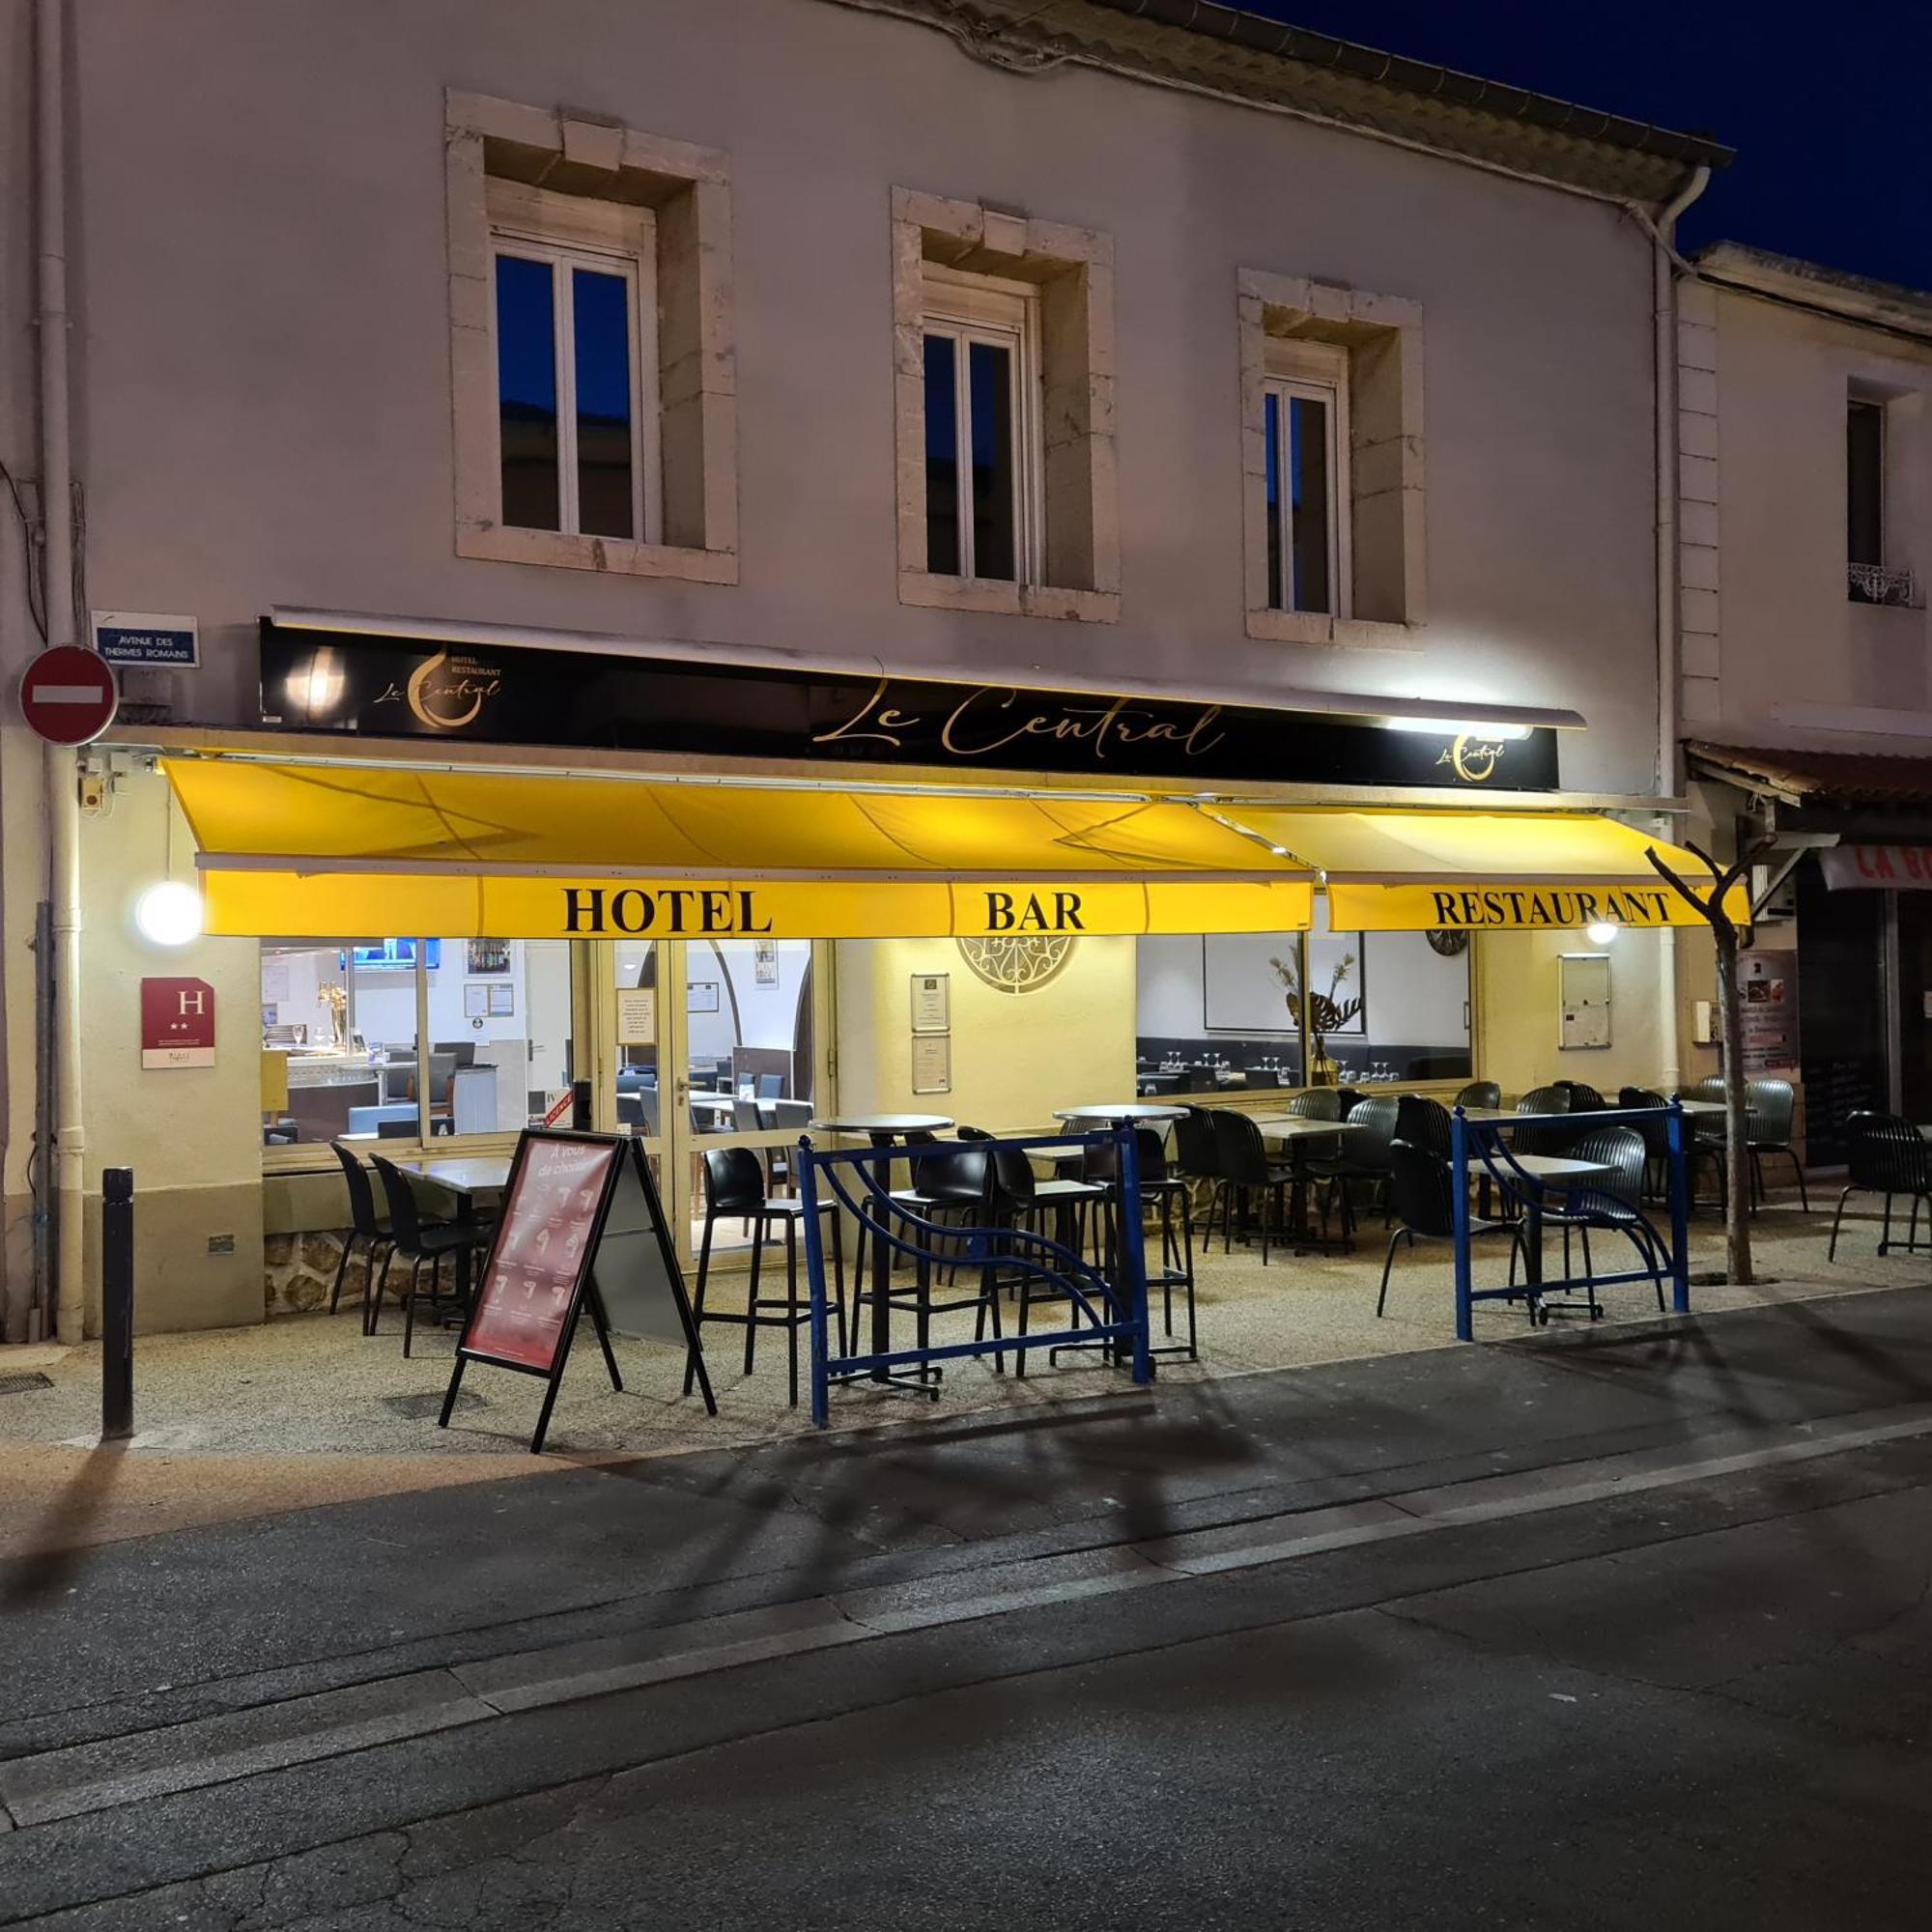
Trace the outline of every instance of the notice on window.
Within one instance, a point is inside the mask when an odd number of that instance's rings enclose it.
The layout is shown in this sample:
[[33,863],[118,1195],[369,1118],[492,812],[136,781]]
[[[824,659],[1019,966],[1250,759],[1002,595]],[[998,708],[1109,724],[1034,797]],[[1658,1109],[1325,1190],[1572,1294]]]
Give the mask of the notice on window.
[[575,1309],[577,1292],[620,1144],[613,1142],[530,1141],[518,1167],[463,1347],[474,1355],[549,1375],[557,1363]]
[[656,989],[647,987],[620,989],[617,994],[617,1040],[620,1045],[647,1045],[656,1043]]

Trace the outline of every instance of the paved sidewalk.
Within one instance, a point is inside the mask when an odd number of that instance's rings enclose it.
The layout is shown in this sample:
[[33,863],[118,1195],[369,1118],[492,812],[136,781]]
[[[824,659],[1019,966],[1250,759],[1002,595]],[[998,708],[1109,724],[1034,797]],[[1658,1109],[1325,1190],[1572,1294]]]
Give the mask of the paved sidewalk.
[[801,1437],[737,1450],[648,1459],[317,1507],[0,1563],[0,1595],[16,1662],[0,1712],[0,1750],[43,1749],[88,1735],[98,1711],[171,1723],[231,1703],[237,1669],[286,1695],[539,1644],[566,1642],[993,1563],[1140,1543],[1434,1487],[1720,1438],[1726,1446],[1834,1417],[1885,1418],[1932,1401],[1932,1293],[1906,1290],[1528,1340],[1117,1393],[1035,1412],[935,1416],[891,1429]]
[[[0,1399],[0,1556],[69,1548],[340,1501],[526,1477],[550,1478],[570,1467],[772,1442],[808,1431],[806,1413],[785,1406],[782,1336],[766,1333],[754,1373],[743,1374],[731,1330],[712,1330],[706,1341],[722,1412],[712,1419],[682,1394],[679,1365],[668,1350],[620,1344],[625,1391],[610,1391],[592,1350],[574,1352],[545,1457],[526,1452],[540,1391],[525,1378],[473,1369],[449,1431],[434,1425],[448,1375],[450,1336],[431,1332],[406,1362],[395,1332],[365,1341],[352,1313],[281,1319],[263,1327],[141,1338],[137,1345],[136,1440],[123,1451],[98,1452],[99,1350],[7,1351],[0,1366],[42,1369],[49,1385]],[[1238,1379],[1255,1373],[1453,1348],[1449,1267],[1437,1246],[1399,1257],[1386,1320],[1374,1316],[1380,1245],[1371,1229],[1355,1258],[1213,1256],[1202,1268],[1202,1363],[1163,1362],[1164,1388]],[[1755,1234],[1766,1288],[1697,1287],[1692,1299],[1698,1313],[1768,1307],[1927,1281],[1924,1257],[1876,1258],[1870,1227],[1850,1221],[1837,1263],[1825,1264],[1826,1216],[1780,1206],[1761,1215]],[[1116,1370],[1065,1361],[1021,1379],[978,1363],[952,1364],[938,1409],[861,1387],[838,1392],[833,1417],[837,1429],[951,1427],[966,1419],[1122,1398],[1128,1387]],[[1477,1309],[1479,1345],[1521,1341],[1521,1312],[1492,1303]],[[1646,1289],[1605,1294],[1611,1320],[1645,1320],[1655,1305]],[[1700,1223],[1692,1263],[1702,1270],[1722,1259],[1715,1229]]]

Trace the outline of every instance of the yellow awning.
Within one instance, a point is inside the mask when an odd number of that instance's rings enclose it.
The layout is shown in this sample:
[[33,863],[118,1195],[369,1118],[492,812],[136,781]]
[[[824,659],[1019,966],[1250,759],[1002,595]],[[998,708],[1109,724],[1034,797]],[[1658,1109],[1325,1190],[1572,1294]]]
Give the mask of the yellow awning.
[[[1660,876],[1646,856],[1652,848],[1691,886],[1709,883],[1707,868],[1684,849],[1602,816],[1585,814],[1393,811],[1253,810],[1243,808],[1232,813],[1236,822],[1326,876],[1331,928],[1340,930],[1508,929],[1578,928],[1603,920],[1633,928],[1702,923],[1700,916]],[[1747,897],[1740,887],[1726,904],[1735,919],[1747,918]]]
[[297,765],[202,756],[164,765],[199,846],[209,932],[222,935],[679,936],[877,937],[1025,932],[1165,933],[1296,930],[1311,923],[1309,870],[1181,804],[946,794],[900,794],[344,765]]

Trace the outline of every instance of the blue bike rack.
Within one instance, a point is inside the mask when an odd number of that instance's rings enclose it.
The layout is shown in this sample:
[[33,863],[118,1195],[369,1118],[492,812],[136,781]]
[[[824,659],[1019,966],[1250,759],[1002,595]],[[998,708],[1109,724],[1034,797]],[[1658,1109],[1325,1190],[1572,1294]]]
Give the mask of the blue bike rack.
[[[1098,1347],[1129,1362],[1133,1381],[1144,1384],[1153,1379],[1136,1133],[1129,1127],[1111,1133],[829,1151],[799,1140],[798,1166],[810,1306],[811,1409],[814,1426],[827,1427],[831,1386],[858,1380],[905,1385],[904,1370],[920,1376],[948,1360],[1028,1350]],[[1069,1302],[1076,1321],[1070,1327],[872,1352],[832,1354],[821,1210],[828,1198],[885,1254],[887,1270],[899,1260],[932,1268],[995,1269],[1006,1277],[1037,1280]],[[1116,1149],[1117,1201],[1112,1274],[1041,1233],[990,1222],[939,1224],[891,1196],[890,1166],[956,1157],[963,1146],[984,1151],[990,1162],[1002,1151],[1065,1153],[1101,1145]]]
[[1663,1108],[1593,1110],[1587,1114],[1523,1115],[1505,1122],[1472,1122],[1459,1106],[1450,1119],[1457,1340],[1471,1342],[1473,1304],[1481,1300],[1537,1298],[1579,1288],[1592,1294],[1596,1289],[1659,1279],[1654,1271],[1640,1268],[1603,1274],[1539,1279],[1535,1285],[1475,1290],[1470,1236],[1469,1188],[1472,1156],[1506,1197],[1523,1204],[1551,1190],[1520,1166],[1501,1137],[1523,1125],[1587,1130],[1665,1122],[1670,1216],[1669,1269],[1673,1309],[1680,1314],[1690,1313],[1688,1191],[1684,1113],[1674,1099]]

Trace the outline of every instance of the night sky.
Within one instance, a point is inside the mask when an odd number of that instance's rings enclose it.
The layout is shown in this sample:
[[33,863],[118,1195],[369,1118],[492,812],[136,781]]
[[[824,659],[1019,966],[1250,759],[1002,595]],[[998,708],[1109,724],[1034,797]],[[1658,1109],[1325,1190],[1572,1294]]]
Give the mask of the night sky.
[[1799,7],[1790,0],[1622,0],[1615,7],[1554,0],[1237,0],[1251,13],[1674,128],[1712,135],[1738,153],[1682,222],[1686,249],[1730,239],[1923,290],[1932,290],[1932,0],[1848,0]]

